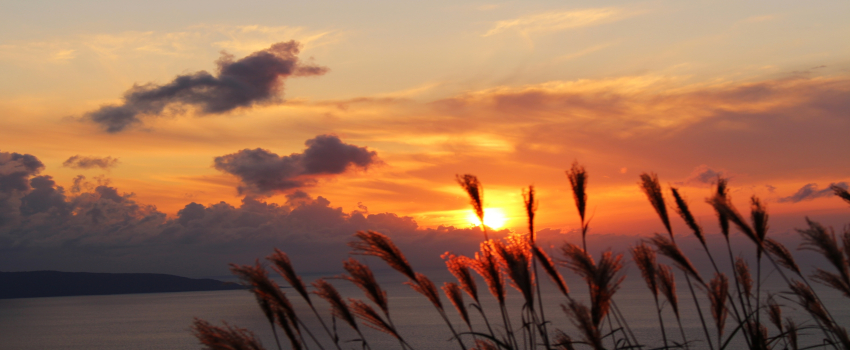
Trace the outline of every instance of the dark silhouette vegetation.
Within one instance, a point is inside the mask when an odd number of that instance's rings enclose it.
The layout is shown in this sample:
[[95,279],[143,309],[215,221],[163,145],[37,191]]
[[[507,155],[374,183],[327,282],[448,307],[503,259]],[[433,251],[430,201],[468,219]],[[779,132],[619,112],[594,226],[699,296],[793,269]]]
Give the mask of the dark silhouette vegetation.
[[[407,279],[405,283],[431,303],[446,325],[445,348],[458,347],[462,350],[509,349],[738,349],[850,349],[847,329],[838,323],[809,283],[821,283],[850,297],[850,225],[841,235],[807,218],[807,228],[797,229],[803,239],[799,249],[811,250],[826,259],[828,268],[817,268],[811,276],[803,272],[788,249],[769,235],[769,213],[760,198],[751,197],[748,215],[742,214],[732,203],[725,178],[718,177],[706,202],[715,210],[722,235],[705,236],[706,231],[694,218],[688,202],[679,190],[672,187],[668,198],[656,174],[642,174],[638,183],[660,220],[662,232],[638,241],[627,255],[608,250],[595,257],[587,251],[585,238],[589,224],[584,212],[588,202],[588,174],[578,163],[567,173],[582,226],[582,242],[564,242],[553,259],[534,240],[534,215],[537,208],[533,187],[523,190],[529,233],[515,233],[503,239],[489,239],[482,224],[484,234],[479,251],[468,257],[445,253],[442,257],[457,282],[446,282],[441,288],[459,315],[461,323],[451,322],[436,286],[424,275],[416,271],[388,236],[373,231],[357,232],[349,245],[353,256],[369,255],[380,259]],[[297,315],[286,295],[258,261],[254,266],[232,265],[232,270],[253,293],[273,330],[283,329],[291,349],[359,348],[374,349],[361,332],[360,324],[378,330],[397,340],[400,349],[416,349],[394,323],[386,291],[380,287],[368,265],[351,258],[343,262],[347,274],[340,277],[360,287],[366,298],[343,300],[334,287],[321,278],[313,283],[314,290],[308,291],[284,252],[277,250],[268,259],[313,311],[313,315]],[[623,269],[632,259],[654,300],[661,343],[636,338],[615,299],[624,277]],[[216,326],[196,318],[192,331],[208,349],[262,349],[251,332],[228,325]],[[690,254],[706,254],[713,268],[699,271],[676,243],[677,235],[694,234],[704,249]],[[456,178],[469,197],[474,211],[483,224],[483,187],[477,177],[467,174]],[[540,298],[540,282],[546,278],[560,291],[561,313],[545,313]],[[693,303],[701,326],[699,336],[685,333],[680,313],[682,303]],[[499,310],[483,309],[479,300],[484,296],[471,272],[478,273],[497,304]],[[510,310],[504,300],[511,287],[522,295],[523,308]],[[311,293],[330,303],[331,315],[323,317],[315,310]],[[568,270],[581,277],[586,286],[567,286],[561,270]],[[767,291],[762,287],[768,275],[783,280],[785,288]],[[677,213],[691,232],[674,234],[671,222]],[[731,247],[729,236],[742,233],[753,245]],[[318,317],[324,330],[314,330],[304,327],[303,317]],[[358,338],[342,340],[335,325],[351,327]],[[842,186],[832,185],[834,194],[850,203],[850,193]],[[708,239],[725,239],[726,249],[709,249]],[[588,287],[588,298],[574,296],[569,289]],[[748,250],[755,254],[754,264],[741,258]],[[716,261],[729,258],[729,269],[721,269]],[[788,308],[804,312],[782,317]],[[673,269],[678,269],[685,281],[677,281]],[[285,348],[275,332],[277,349]],[[469,321],[479,317],[483,323]]]

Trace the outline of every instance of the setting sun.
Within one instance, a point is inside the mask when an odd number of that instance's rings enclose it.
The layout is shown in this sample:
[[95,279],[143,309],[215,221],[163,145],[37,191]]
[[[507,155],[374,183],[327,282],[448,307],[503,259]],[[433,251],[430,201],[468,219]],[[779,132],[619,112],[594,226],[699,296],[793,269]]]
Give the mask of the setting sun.
[[[508,220],[503,210],[499,208],[484,208],[484,224],[488,227],[492,229],[501,229],[505,225]],[[480,221],[474,212],[470,212],[467,218],[470,223],[474,225],[479,225]]]

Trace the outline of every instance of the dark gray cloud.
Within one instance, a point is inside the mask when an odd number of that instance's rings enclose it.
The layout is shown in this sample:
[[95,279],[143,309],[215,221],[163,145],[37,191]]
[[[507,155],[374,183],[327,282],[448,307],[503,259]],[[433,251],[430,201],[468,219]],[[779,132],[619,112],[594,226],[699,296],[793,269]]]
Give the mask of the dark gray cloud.
[[124,94],[124,103],[117,105],[105,105],[97,110],[87,113],[85,118],[98,124],[106,131],[112,133],[120,132],[128,127],[142,122],[140,117],[158,115],[168,110],[177,110],[183,106],[195,106],[201,114],[218,114],[228,112],[237,108],[250,107],[256,104],[279,102],[284,79],[290,76],[301,76],[320,75],[327,72],[327,68],[300,63],[298,56],[300,43],[293,41],[276,43],[268,49],[256,52],[236,61],[232,55],[225,54],[216,62],[218,66],[218,76],[202,71],[184,75],[179,75],[170,83],[163,85],[150,83],[143,85],[135,85]]
[[58,211],[62,215],[68,206],[63,188],[56,185],[51,176],[45,176],[33,177],[30,182],[32,189],[29,193],[22,197],[20,210],[22,214],[27,215],[48,212],[52,210]]
[[837,186],[841,188],[848,189],[848,184],[845,182],[841,182],[837,183],[832,183],[821,190],[816,183],[811,183],[807,184],[801,188],[794,194],[790,196],[779,198],[777,202],[784,202],[797,203],[806,200],[812,200],[817,198],[828,197],[834,195],[834,191],[830,188],[833,186]]
[[[229,263],[249,263],[270,253],[275,246],[284,249],[308,271],[325,271],[337,269],[348,253],[346,243],[355,231],[372,229],[391,235],[410,252],[411,260],[440,266],[439,253],[449,249],[474,250],[482,233],[475,228],[440,227],[436,229],[421,229],[413,218],[389,213],[370,214],[359,210],[346,212],[323,197],[312,197],[299,189],[287,194],[287,202],[283,205],[268,203],[253,197],[246,197],[238,207],[222,202],[211,204],[189,203],[172,219],[152,206],[139,203],[132,193],[124,193],[100,177],[89,181],[83,176],[76,177],[71,191],[67,192],[48,175],[37,175],[44,166],[35,156],[12,153],[1,153],[0,176],[14,175],[13,185],[0,196],[0,271],[51,269],[73,271],[130,272],[160,272],[196,276],[225,275]],[[376,160],[374,152],[342,143],[334,136],[321,136],[307,142],[310,151],[291,157],[297,159],[302,173],[312,176],[343,171],[351,166],[367,166]],[[329,164],[319,162],[301,163],[316,157],[327,157]]]
[[717,171],[710,168],[706,165],[701,165],[695,169],[692,173],[685,181],[685,183],[695,185],[705,186],[709,186],[717,182],[717,178],[722,176],[726,176],[723,171]]
[[[72,271],[128,272],[138,271],[172,273],[191,276],[225,275],[229,263],[249,263],[270,253],[274,247],[283,249],[308,272],[335,271],[350,251],[346,244],[357,230],[376,230],[389,235],[406,251],[411,262],[419,266],[439,267],[443,264],[438,255],[447,250],[470,255],[483,235],[478,228],[460,228],[446,226],[430,229],[419,227],[414,218],[388,213],[369,214],[359,210],[347,212],[320,196],[314,198],[299,190],[289,194],[287,203],[279,205],[247,196],[238,207],[222,202],[210,204],[189,203],[171,219],[154,207],[138,203],[132,194],[124,193],[113,187],[88,183],[79,177],[81,192],[70,196],[48,176],[31,177],[32,189],[19,193],[14,220],[0,224],[0,270],[54,269]],[[506,235],[507,231],[501,230],[490,235]]]
[[38,174],[45,166],[34,155],[4,152],[0,152],[0,193],[10,194],[13,191],[25,191],[29,189],[29,177]]
[[[358,210],[347,212],[322,197],[312,197],[301,191],[288,194],[286,204],[276,204],[249,197],[236,206],[223,202],[211,204],[189,203],[172,219],[154,207],[137,202],[134,195],[109,186],[100,178],[95,184],[77,177],[79,192],[68,195],[48,176],[26,176],[27,190],[13,191],[6,197],[15,213],[12,220],[0,222],[0,271],[50,270],[106,272],[146,272],[169,273],[194,277],[227,275],[228,263],[248,264],[271,253],[275,246],[287,252],[300,273],[339,273],[341,263],[350,253],[346,244],[357,230],[374,230],[390,236],[417,270],[441,269],[445,266],[440,254],[447,251],[468,256],[477,250],[483,235],[479,228],[446,226],[423,228],[411,217],[386,212],[373,214]],[[607,248],[623,253],[640,238],[632,234],[650,235],[652,231],[617,234],[591,231],[587,238],[589,248],[594,255]],[[538,244],[557,258],[556,250],[566,242],[581,242],[581,233],[574,229],[546,228],[538,231]],[[790,229],[783,231],[777,228],[805,225],[801,217],[787,218],[780,215],[772,217],[773,237],[793,248],[799,240]],[[693,236],[685,235],[676,240],[684,252],[701,251],[699,243]],[[712,249],[725,249],[725,239],[717,233],[706,236]],[[755,250],[743,235],[732,235],[733,247],[745,246],[752,256]],[[704,271],[712,269],[704,254],[692,254],[693,262]],[[504,237],[508,230],[490,232],[490,237]],[[840,223],[847,218],[841,213],[832,221]],[[387,269],[382,262],[375,261],[375,269]]]
[[20,199],[26,192],[30,190],[30,177],[37,175],[44,167],[43,163],[34,156],[29,154],[24,154],[5,152],[0,152],[0,226],[15,221],[19,215]]
[[107,169],[117,165],[118,159],[110,156],[104,157],[90,157],[77,155],[73,155],[63,162],[63,166],[78,169],[87,169],[96,168]]
[[315,184],[318,176],[340,174],[351,168],[358,168],[365,169],[379,161],[375,151],[371,151],[366,148],[344,143],[336,135],[320,135],[305,142],[307,149],[302,153],[294,153],[287,156],[281,156],[264,149],[244,149],[232,154],[222,156],[214,158],[214,167],[221,171],[237,176],[243,184],[237,188],[240,194],[267,195],[299,188]]

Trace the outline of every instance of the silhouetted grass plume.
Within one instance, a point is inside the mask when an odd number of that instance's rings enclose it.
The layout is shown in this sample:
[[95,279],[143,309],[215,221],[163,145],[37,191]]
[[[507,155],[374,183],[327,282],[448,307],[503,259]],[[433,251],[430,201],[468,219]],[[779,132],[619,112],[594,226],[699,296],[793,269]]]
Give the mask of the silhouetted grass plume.
[[[455,178],[466,194],[486,236],[470,257],[449,252],[440,255],[457,282],[445,282],[441,289],[456,310],[459,324],[446,314],[441,294],[430,278],[416,271],[389,235],[373,231],[358,231],[350,243],[352,255],[378,258],[407,279],[406,284],[424,297],[422,301],[433,307],[446,324],[446,339],[462,349],[678,349],[731,349],[745,345],[750,349],[850,349],[850,339],[844,326],[840,326],[809,282],[815,281],[850,296],[850,227],[839,236],[832,229],[806,218],[807,227],[797,230],[802,240],[800,247],[824,258],[829,269],[816,268],[809,277],[787,247],[770,237],[769,213],[763,201],[755,197],[750,198],[749,221],[732,205],[727,180],[719,177],[706,201],[718,216],[719,234],[711,235],[699,224],[680,189],[670,187],[675,210],[703,248],[688,255],[678,246],[658,175],[642,173],[636,190],[644,193],[667,233],[642,238],[630,249],[631,257],[655,303],[662,344],[649,343],[632,333],[628,318],[617,308],[617,292],[625,278],[623,254],[607,250],[595,257],[587,250],[587,171],[575,162],[567,174],[581,226],[582,242],[564,242],[554,254],[537,245],[534,226],[538,203],[534,186],[522,190],[524,209],[528,222],[528,233],[513,233],[502,239],[489,239],[484,226],[483,186],[476,176],[468,174]],[[352,257],[342,262],[346,273],[335,278],[342,283],[354,283],[366,298],[344,298],[332,284],[321,278],[308,285],[303,282],[286,253],[276,249],[267,259],[311,310],[328,338],[323,340],[311,332],[278,284],[269,278],[266,268],[259,263],[231,268],[256,298],[262,314],[272,327],[278,348],[282,348],[276,330],[282,328],[292,349],[323,349],[331,342],[337,349],[352,348],[373,349],[360,326],[365,325],[388,335],[403,349],[416,349],[418,345],[391,318],[390,299],[367,264]],[[251,331],[225,324],[222,328],[196,318],[191,331],[207,349],[264,349]],[[691,294],[702,334],[686,334],[672,265],[682,272],[685,281],[677,282]],[[572,296],[561,270],[577,274],[588,285],[588,296]],[[486,285],[499,310],[486,309],[472,272],[476,272]],[[722,266],[714,262],[714,239],[724,242],[730,260]],[[701,271],[690,261],[703,251],[711,263],[711,272]],[[559,313],[545,313],[543,298],[553,298],[562,307]],[[733,247],[729,237],[739,232],[755,244]],[[522,307],[515,311],[506,301],[507,293],[520,293]],[[337,332],[337,320],[351,328],[355,335],[351,340]],[[763,290],[769,278],[780,278],[784,286],[778,290]],[[319,312],[310,296],[316,296],[328,303],[330,312]],[[558,293],[542,294],[539,287],[548,278]],[[667,332],[671,314],[662,310],[669,307],[680,335]],[[833,188],[837,196],[850,202],[846,189]],[[783,311],[796,307],[808,316]],[[773,265],[772,271],[761,265],[762,258]],[[538,263],[542,268],[543,278],[537,272]],[[463,292],[471,299],[465,302]],[[492,323],[490,317],[501,317]],[[701,276],[714,276],[708,281]]]

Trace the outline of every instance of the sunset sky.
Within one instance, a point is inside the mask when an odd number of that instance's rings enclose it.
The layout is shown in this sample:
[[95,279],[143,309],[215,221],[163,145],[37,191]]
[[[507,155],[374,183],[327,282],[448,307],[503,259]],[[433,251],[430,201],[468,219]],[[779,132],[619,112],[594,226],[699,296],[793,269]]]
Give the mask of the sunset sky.
[[325,248],[344,253],[345,243],[356,230],[376,229],[411,247],[471,249],[481,237],[470,217],[469,199],[454,179],[457,174],[476,174],[484,186],[485,206],[507,218],[499,229],[526,232],[521,189],[534,184],[540,199],[537,226],[553,240],[573,239],[578,220],[565,172],[576,161],[587,168],[592,233],[622,237],[647,235],[663,229],[636,182],[642,172],[656,172],[665,188],[680,187],[709,233],[718,231],[712,210],[704,201],[718,175],[729,178],[733,201],[743,211],[754,194],[767,202],[776,234],[786,234],[803,225],[805,215],[832,225],[845,225],[850,209],[828,189],[833,184],[846,188],[850,177],[850,44],[850,3],[842,1],[526,1],[522,2],[260,1],[0,1],[0,271],[47,269],[76,271],[161,272],[198,276],[225,274],[228,261],[247,263],[270,253],[274,245],[293,252],[295,261],[318,262]]

